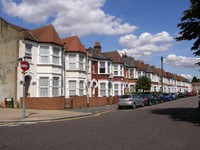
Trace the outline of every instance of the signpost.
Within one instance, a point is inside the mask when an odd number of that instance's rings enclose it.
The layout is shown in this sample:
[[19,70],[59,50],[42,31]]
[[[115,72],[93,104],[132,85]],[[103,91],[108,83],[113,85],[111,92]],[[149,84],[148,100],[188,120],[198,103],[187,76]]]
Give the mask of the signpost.
[[25,61],[22,61],[20,67],[21,65],[21,69],[24,71],[22,73],[24,78],[23,85],[23,94],[22,109],[22,118],[24,119],[26,117],[25,113],[26,115],[25,104],[25,76],[27,69],[28,71],[30,67],[29,62]]
[[22,61],[21,64],[21,68],[24,72],[25,71],[29,70],[30,66],[28,62],[26,61]]

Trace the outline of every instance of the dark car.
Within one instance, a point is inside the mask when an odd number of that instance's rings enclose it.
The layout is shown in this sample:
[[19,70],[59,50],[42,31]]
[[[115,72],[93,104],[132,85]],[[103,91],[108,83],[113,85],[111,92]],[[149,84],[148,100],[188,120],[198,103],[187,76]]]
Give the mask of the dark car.
[[174,99],[171,94],[167,93],[163,93],[162,95],[161,93],[161,97],[165,102],[174,100]]
[[187,93],[180,93],[178,94],[179,98],[183,98],[187,97]]
[[154,100],[158,101],[156,102],[158,103],[162,103],[163,101],[163,100],[160,94],[153,94],[154,98]]
[[157,104],[158,102],[155,97],[151,94],[148,94],[144,93],[146,94],[141,94],[141,96],[144,100],[144,104],[147,105],[151,106],[153,104]]
[[171,95],[174,99],[175,100],[179,99],[179,97],[177,93],[171,93]]

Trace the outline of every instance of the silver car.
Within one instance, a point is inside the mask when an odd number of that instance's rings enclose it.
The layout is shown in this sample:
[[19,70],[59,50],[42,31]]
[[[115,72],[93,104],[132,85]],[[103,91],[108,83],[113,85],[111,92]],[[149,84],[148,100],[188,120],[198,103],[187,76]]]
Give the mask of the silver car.
[[134,109],[139,106],[144,106],[144,99],[139,96],[141,95],[133,94],[126,94],[128,95],[123,95],[119,96],[118,109],[120,109],[124,107],[132,107]]

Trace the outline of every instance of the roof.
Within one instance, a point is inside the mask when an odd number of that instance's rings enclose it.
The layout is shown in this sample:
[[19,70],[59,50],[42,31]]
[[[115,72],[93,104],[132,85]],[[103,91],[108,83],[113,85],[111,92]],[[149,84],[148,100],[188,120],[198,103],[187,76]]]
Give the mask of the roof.
[[109,58],[115,63],[124,63],[121,56],[120,55],[118,51],[113,51],[109,52],[106,52],[102,53],[103,55]]
[[54,25],[48,25],[46,26],[32,30],[30,30],[29,34],[26,35],[26,38],[30,38],[30,34],[32,34],[31,36],[31,40],[33,38],[39,42],[49,43],[53,43],[57,44],[62,45],[62,42],[58,34],[53,26]]
[[136,61],[136,66],[137,66],[139,71],[145,71],[144,64],[144,62],[139,60]]
[[105,56],[100,53],[99,53],[92,48],[88,48],[88,50],[87,50],[90,56],[91,57],[95,59],[102,60],[111,60],[109,58]]
[[137,68],[135,61],[136,60],[132,57],[125,55],[123,55],[122,58],[123,62],[130,68]]
[[86,52],[86,50],[84,46],[80,40],[78,36],[74,36],[70,37],[62,39],[62,43],[65,44],[66,44],[66,51],[77,52],[87,53]]

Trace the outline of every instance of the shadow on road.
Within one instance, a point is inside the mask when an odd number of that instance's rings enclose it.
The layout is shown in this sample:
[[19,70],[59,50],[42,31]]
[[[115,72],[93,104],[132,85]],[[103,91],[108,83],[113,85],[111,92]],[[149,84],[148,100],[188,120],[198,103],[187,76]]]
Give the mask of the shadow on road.
[[173,119],[173,120],[178,121],[184,121],[193,123],[197,125],[198,126],[200,126],[200,110],[196,108],[163,108],[161,109],[157,109],[151,110],[151,113],[156,114],[162,115],[166,115]]

